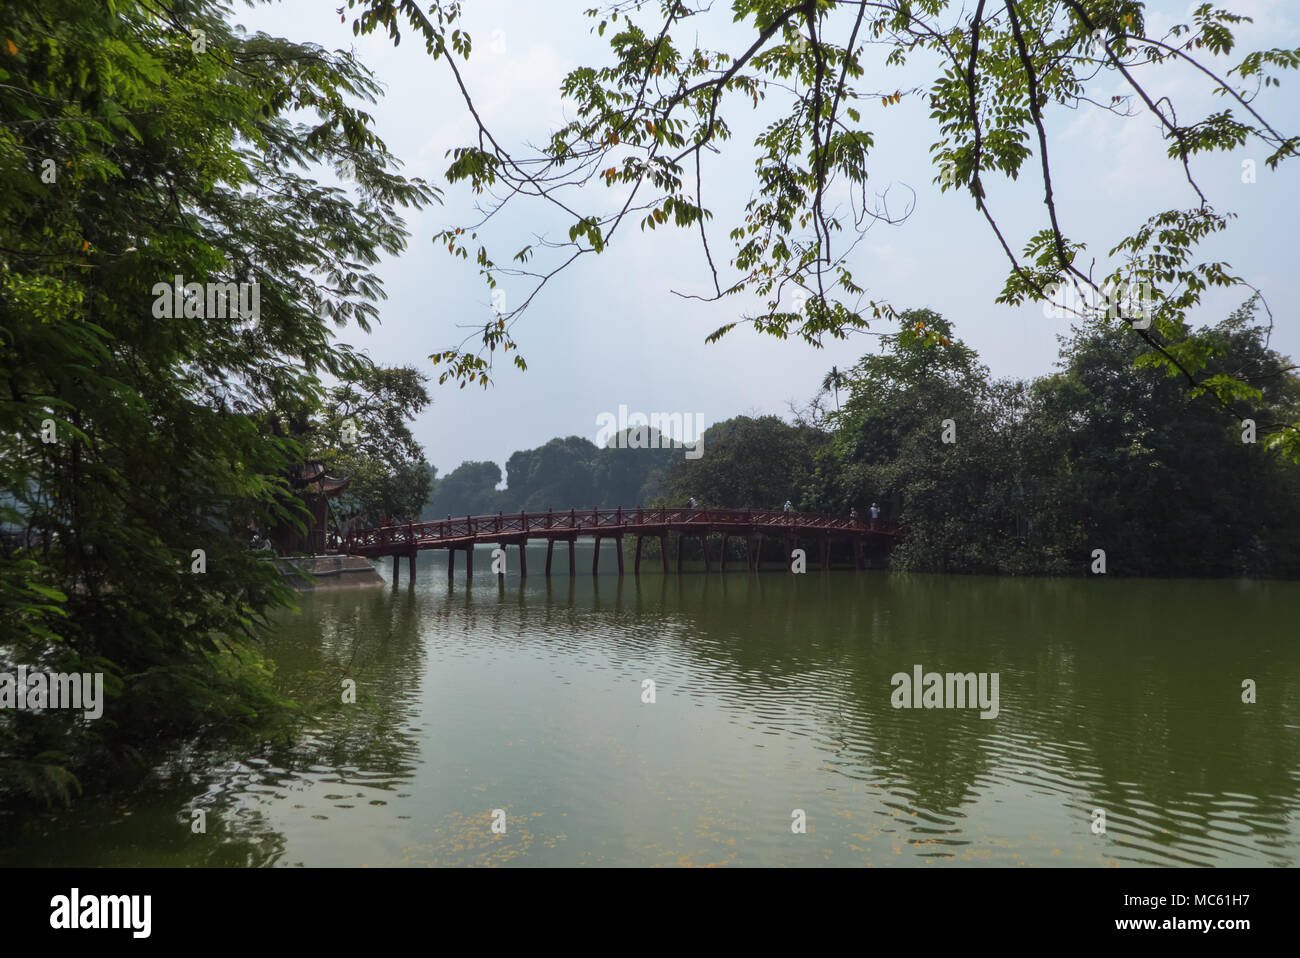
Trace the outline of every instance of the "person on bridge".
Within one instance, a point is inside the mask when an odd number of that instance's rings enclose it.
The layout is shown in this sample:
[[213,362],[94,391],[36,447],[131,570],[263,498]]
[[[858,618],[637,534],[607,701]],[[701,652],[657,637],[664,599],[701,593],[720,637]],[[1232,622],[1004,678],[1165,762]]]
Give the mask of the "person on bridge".
[[859,520],[857,511],[856,507],[852,507],[850,513],[850,520],[853,525],[857,525]]
[[691,496],[688,501],[688,506],[689,510],[688,516],[688,520],[692,520],[694,517],[695,511],[697,504],[695,497]]
[[880,510],[877,504],[873,502],[870,508],[871,521],[872,528],[875,528],[880,515]]

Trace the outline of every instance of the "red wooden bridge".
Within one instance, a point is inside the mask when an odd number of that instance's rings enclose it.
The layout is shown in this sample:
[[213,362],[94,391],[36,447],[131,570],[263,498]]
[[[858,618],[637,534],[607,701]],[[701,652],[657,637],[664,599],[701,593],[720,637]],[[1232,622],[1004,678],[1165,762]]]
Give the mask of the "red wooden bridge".
[[760,570],[762,541],[766,535],[783,540],[787,557],[800,540],[809,539],[818,543],[822,569],[829,568],[832,537],[852,540],[857,567],[862,568],[864,545],[871,539],[883,540],[890,548],[901,538],[902,530],[896,522],[825,514],[773,511],[691,508],[619,509],[570,510],[566,512],[503,514],[400,524],[353,531],[344,544],[346,553],[373,558],[393,556],[395,584],[399,580],[401,556],[408,557],[410,576],[414,582],[416,555],[423,549],[448,549],[448,577],[454,576],[455,550],[465,551],[467,582],[473,578],[473,547],[479,544],[518,545],[521,575],[527,576],[526,543],[531,539],[547,540],[546,576],[550,576],[555,541],[568,542],[569,576],[575,576],[574,543],[580,537],[592,537],[597,541],[591,572],[598,573],[601,540],[615,539],[619,575],[624,572],[623,536],[636,535],[634,570],[639,575],[643,538],[658,537],[664,573],[669,571],[668,534],[676,534],[677,571],[681,571],[684,538],[692,536],[701,538],[706,572],[711,571],[709,537],[722,536],[721,571],[726,569],[728,536],[746,537],[748,569]]

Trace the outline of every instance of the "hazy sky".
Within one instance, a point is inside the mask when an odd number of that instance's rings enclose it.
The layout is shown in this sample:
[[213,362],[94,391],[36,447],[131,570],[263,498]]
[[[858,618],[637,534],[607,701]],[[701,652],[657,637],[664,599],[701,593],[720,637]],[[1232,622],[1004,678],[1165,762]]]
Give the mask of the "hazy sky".
[[[332,48],[352,48],[388,90],[372,108],[376,131],[412,175],[446,188],[446,202],[409,217],[410,248],[378,267],[388,295],[373,333],[345,329],[339,335],[383,364],[413,364],[430,374],[434,403],[417,419],[415,433],[442,474],[466,460],[504,461],[513,451],[573,433],[595,440],[598,416],[624,405],[633,411],[699,413],[707,424],[740,413],[787,413],[787,400],[807,401],[832,365],[849,366],[878,343],[869,335],[828,342],[823,349],[738,328],[713,345],[702,340],[746,306],[736,297],[708,305],[673,293],[707,293],[711,287],[696,233],[674,228],[643,232],[626,222],[608,252],[583,258],[546,287],[514,332],[530,369],[500,363],[491,388],[439,386],[428,354],[457,345],[490,315],[492,302],[472,260],[453,259],[430,239],[437,230],[472,219],[473,195],[444,181],[447,149],[470,142],[473,125],[448,71],[409,34],[396,49],[386,36],[354,37],[329,0],[287,0],[236,12],[246,27]],[[869,294],[901,308],[928,307],[942,313],[996,375],[1028,377],[1051,371],[1066,320],[1045,318],[1041,306],[1013,309],[993,304],[1009,264],[966,192],[939,194],[928,146],[939,139],[924,97],[905,97],[897,106],[864,105],[862,126],[876,134],[868,188],[899,210],[915,191],[915,211],[902,225],[876,224],[855,252],[850,268]],[[581,12],[592,0],[468,0],[465,25],[476,44],[463,71],[478,111],[510,148],[541,142],[566,116],[558,88],[565,73],[578,65],[609,63],[607,47]],[[1074,112],[1052,107],[1050,149],[1058,209],[1066,236],[1085,242],[1103,274],[1109,249],[1155,211],[1195,206],[1196,199],[1146,111],[1125,120],[1086,106]],[[1300,207],[1297,160],[1271,173],[1262,147],[1252,142],[1238,152],[1194,159],[1193,170],[1214,207],[1240,215],[1227,233],[1202,247],[1201,259],[1220,258],[1265,293],[1277,323],[1272,344],[1286,355],[1300,355],[1293,305],[1300,290],[1294,235]],[[716,259],[729,260],[728,233],[754,188],[751,144],[754,128],[738,98],[729,117],[737,132],[726,156],[706,168],[705,205],[715,211],[710,234]],[[986,175],[990,204],[1014,250],[1043,225],[1042,187],[1035,155],[1014,184]],[[1235,0],[1225,5],[1256,20],[1240,28],[1238,51],[1300,45],[1300,12],[1274,0]],[[542,232],[564,239],[568,227],[538,206],[519,206],[489,234],[499,262]],[[1147,71],[1138,78],[1174,100],[1182,120],[1224,106],[1191,71]],[[1255,104],[1277,129],[1295,133],[1300,74],[1292,74]],[[1189,22],[1195,2],[1151,5],[1147,33],[1158,37],[1171,22]],[[714,45],[752,40],[729,25],[729,4],[718,2],[705,41]],[[1247,295],[1237,291],[1210,295],[1196,322],[1217,323]],[[925,73],[880,72],[880,92],[925,82]],[[606,210],[611,199],[597,186],[586,206]],[[505,281],[508,307],[530,287]],[[1256,183],[1243,183],[1242,162],[1256,161]],[[1097,100],[1121,90],[1105,75]]]

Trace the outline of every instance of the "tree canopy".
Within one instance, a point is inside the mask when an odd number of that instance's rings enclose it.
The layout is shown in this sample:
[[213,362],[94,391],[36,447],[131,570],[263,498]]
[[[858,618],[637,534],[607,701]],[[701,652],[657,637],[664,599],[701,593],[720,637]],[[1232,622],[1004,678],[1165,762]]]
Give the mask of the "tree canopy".
[[319,417],[313,421],[307,440],[308,459],[321,462],[329,474],[350,479],[350,485],[340,499],[340,510],[359,512],[365,521],[377,524],[381,515],[396,517],[418,517],[431,492],[435,475],[425,459],[424,450],[412,433],[408,420],[431,402],[424,384],[428,379],[414,367],[383,367],[364,360],[338,385],[329,389]]
[[[995,380],[945,318],[927,310],[905,310],[900,332],[885,337],[883,353],[866,355],[842,376],[843,407],[810,423],[787,424],[773,417],[729,420],[706,433],[707,457],[675,464],[668,475],[673,496],[696,495],[704,504],[736,508],[773,508],[788,494],[799,510],[866,514],[873,501],[908,530],[890,561],[896,570],[944,573],[1083,575],[1095,548],[1106,551],[1109,574],[1133,576],[1224,576],[1293,577],[1300,574],[1300,466],[1261,448],[1207,396],[1194,396],[1158,369],[1134,365],[1143,348],[1125,330],[1098,320],[1062,339],[1058,371],[1030,381]],[[1290,361],[1267,346],[1268,330],[1253,299],[1199,336],[1224,343],[1224,358],[1211,361],[1211,375],[1233,362],[1266,385],[1259,399],[1236,403],[1233,420],[1300,418],[1300,379]]]
[[[9,534],[0,555],[0,658],[67,672],[104,672],[109,701],[103,721],[86,725],[68,715],[0,714],[0,789],[56,795],[77,786],[68,769],[89,756],[103,767],[132,754],[133,743],[229,729],[265,718],[273,703],[259,658],[241,643],[270,607],[290,601],[276,571],[245,548],[250,519],[265,527],[304,514],[285,477],[307,452],[293,436],[266,428],[278,409],[311,409],[323,401],[322,379],[356,369],[353,352],[333,340],[332,326],[370,327],[383,293],[373,267],[382,253],[400,252],[408,238],[400,211],[435,201],[435,188],[403,177],[360,104],[377,97],[379,85],[354,55],[235,28],[219,2],[9,3],[0,30],[0,487],[7,491],[0,518]],[[343,178],[341,187],[316,178],[329,169]]]

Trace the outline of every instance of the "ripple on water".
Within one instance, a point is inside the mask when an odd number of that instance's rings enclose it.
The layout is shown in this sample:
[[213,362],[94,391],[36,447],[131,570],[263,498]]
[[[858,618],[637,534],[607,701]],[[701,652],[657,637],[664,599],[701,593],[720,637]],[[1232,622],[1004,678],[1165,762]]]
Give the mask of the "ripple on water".
[[[255,863],[458,865],[585,864],[710,865],[1295,865],[1300,844],[1300,718],[1290,703],[1244,715],[1240,703],[1208,694],[1225,670],[1251,674],[1266,643],[1272,680],[1292,688],[1300,677],[1300,649],[1270,640],[1300,596],[1288,583],[1242,597],[1216,583],[1127,583],[1099,606],[1089,583],[835,574],[823,581],[774,574],[627,578],[530,579],[449,591],[435,561],[424,556],[415,591],[307,597],[301,618],[287,620],[267,644],[281,682],[303,699],[322,703],[295,743],[198,763],[194,780],[134,815],[157,824],[95,862],[140,864],[163,856],[166,837],[186,825],[177,808],[202,806],[228,825],[221,838]],[[985,721],[972,711],[892,709],[890,676],[919,662],[927,669],[999,672],[1000,715]],[[125,836],[132,820],[89,816],[81,827],[64,817],[69,846],[101,830]],[[1226,649],[1197,625],[1232,620],[1239,638]],[[337,705],[337,679],[347,675],[362,694],[355,705]],[[807,815],[807,835],[790,832],[795,808]],[[491,831],[494,809],[507,812],[506,834]],[[1096,810],[1106,811],[1105,835],[1091,833]],[[656,702],[642,702],[643,680],[655,682]]]

